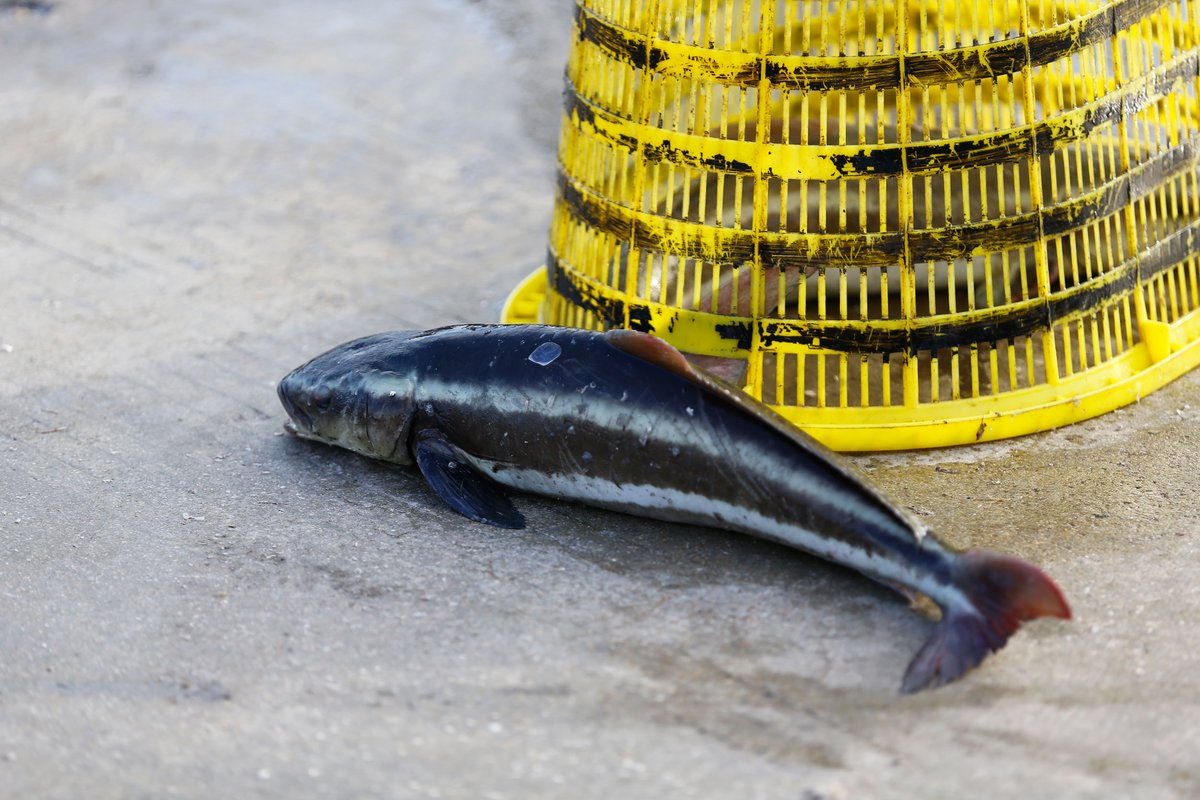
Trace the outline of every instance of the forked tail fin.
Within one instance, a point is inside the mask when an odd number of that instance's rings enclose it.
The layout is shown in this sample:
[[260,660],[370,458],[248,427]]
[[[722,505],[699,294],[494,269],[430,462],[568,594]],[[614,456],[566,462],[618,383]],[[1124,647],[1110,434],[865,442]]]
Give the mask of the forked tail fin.
[[970,605],[962,608],[944,608],[942,618],[930,638],[910,663],[903,680],[902,692],[909,693],[950,683],[980,663],[987,654],[999,650],[1023,622],[1045,616],[1070,619],[1071,611],[1058,586],[1037,566],[1016,558],[984,551],[969,551],[959,555],[955,571],[955,584],[970,601]]

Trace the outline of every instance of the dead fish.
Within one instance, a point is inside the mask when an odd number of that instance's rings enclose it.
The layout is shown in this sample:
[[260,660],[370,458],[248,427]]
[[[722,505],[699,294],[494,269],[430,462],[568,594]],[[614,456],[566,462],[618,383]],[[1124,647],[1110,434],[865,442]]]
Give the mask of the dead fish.
[[1024,621],[1045,616],[1070,618],[1070,610],[1057,585],[1036,566],[1013,557],[977,550],[960,552],[944,544],[870,485],[845,461],[747,395],[691,366],[675,348],[652,336],[625,330],[600,333],[545,326],[461,325],[424,332],[390,332],[358,339],[322,354],[286,376],[277,388],[293,433],[397,464],[415,464],[436,493],[455,510],[474,520],[512,529],[525,525],[506,489],[515,489],[664,520],[727,529],[779,542],[849,567],[886,584],[928,596],[941,607],[943,617],[907,669],[901,690],[911,692],[953,681],[1002,646]]

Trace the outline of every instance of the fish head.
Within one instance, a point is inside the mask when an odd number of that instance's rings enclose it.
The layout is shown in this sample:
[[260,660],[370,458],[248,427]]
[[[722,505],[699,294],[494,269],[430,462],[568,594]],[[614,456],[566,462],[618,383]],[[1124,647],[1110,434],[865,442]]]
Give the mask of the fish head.
[[296,436],[342,447],[367,456],[403,464],[412,463],[409,441],[416,406],[415,395],[418,361],[409,340],[417,336],[419,332],[394,332],[370,336],[341,345],[313,359],[285,376],[277,386],[278,396],[290,419],[284,428]]

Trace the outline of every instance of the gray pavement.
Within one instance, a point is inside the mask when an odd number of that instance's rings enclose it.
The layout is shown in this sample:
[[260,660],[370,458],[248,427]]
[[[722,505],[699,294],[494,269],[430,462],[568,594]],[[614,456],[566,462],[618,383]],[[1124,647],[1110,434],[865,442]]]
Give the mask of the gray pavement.
[[0,797],[267,797],[620,798],[1194,797],[1200,794],[1200,484],[1200,375],[1192,374],[1127,410],[1068,429],[992,446],[857,458],[879,484],[954,544],[1006,549],[1045,564],[1075,604],[1075,622],[1036,622],[960,684],[912,697],[897,695],[900,675],[931,625],[869,580],[763,542],[521,497],[529,528],[507,532],[468,523],[445,508],[413,473],[286,437],[272,384],[291,367],[341,340],[380,330],[495,319],[506,291],[539,262],[549,219],[560,75],[569,39],[569,4],[508,0],[413,2],[62,0],[47,14],[0,9],[0,624]]

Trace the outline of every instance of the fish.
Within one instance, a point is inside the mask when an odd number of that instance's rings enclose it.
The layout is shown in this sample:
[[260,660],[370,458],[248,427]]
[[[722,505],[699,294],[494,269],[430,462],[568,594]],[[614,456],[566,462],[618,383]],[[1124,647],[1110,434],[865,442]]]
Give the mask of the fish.
[[953,682],[1005,644],[1024,622],[1041,617],[1071,618],[1071,611],[1058,585],[1037,566],[1012,556],[981,550],[956,551],[881,493],[854,466],[744,392],[692,366],[678,350],[656,336],[622,329],[602,333],[554,326],[477,324],[375,334],[335,347],[289,373],[277,386],[290,433],[392,463],[415,466],[436,494],[454,510],[474,521],[516,529],[526,524],[510,493],[516,490],[662,520],[723,529],[774,541],[850,568],[907,594],[925,595],[941,608],[941,618],[904,673],[901,692],[908,693]]

